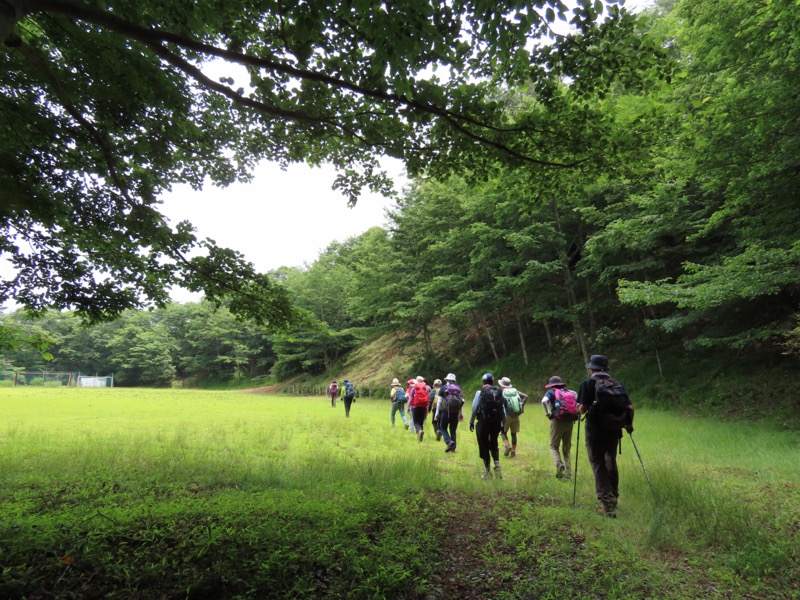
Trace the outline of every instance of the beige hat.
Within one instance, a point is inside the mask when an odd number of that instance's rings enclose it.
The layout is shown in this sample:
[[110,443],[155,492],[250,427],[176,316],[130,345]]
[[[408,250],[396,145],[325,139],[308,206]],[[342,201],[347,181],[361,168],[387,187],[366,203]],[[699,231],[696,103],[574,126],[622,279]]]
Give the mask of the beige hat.
[[417,382],[423,382],[425,381],[424,377],[420,376],[417,376],[416,379]]
[[500,386],[505,387],[510,387],[511,385],[511,381],[508,377],[504,377],[499,380],[499,382]]
[[400,386],[401,384],[397,377],[392,380],[391,386]]
[[442,380],[440,379],[435,379],[434,384],[432,384],[436,387],[442,386]]

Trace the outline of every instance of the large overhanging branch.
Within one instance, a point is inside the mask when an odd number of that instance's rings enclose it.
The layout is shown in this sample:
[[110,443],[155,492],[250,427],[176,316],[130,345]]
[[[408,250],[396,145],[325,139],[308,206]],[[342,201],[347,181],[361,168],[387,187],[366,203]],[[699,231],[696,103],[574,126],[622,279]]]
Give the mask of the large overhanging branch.
[[[203,86],[225,96],[234,104],[251,108],[269,116],[288,120],[332,124],[332,116],[314,115],[306,111],[292,110],[270,105],[242,95],[205,77],[198,68],[164,47],[165,43],[207,56],[299,79],[323,84],[387,104],[434,116],[441,119],[458,134],[485,147],[493,149],[515,161],[549,167],[573,167],[583,161],[566,163],[541,159],[519,151],[491,136],[480,133],[480,129],[499,136],[521,133],[519,127],[500,127],[441,106],[389,91],[366,87],[322,72],[297,67],[293,65],[225,49],[156,28],[146,28],[94,7],[67,0],[0,0],[0,6],[13,7],[13,13],[18,20],[23,15],[46,12],[74,18],[140,41],[163,59]],[[364,144],[370,145],[354,131],[345,129],[337,124],[346,134]]]

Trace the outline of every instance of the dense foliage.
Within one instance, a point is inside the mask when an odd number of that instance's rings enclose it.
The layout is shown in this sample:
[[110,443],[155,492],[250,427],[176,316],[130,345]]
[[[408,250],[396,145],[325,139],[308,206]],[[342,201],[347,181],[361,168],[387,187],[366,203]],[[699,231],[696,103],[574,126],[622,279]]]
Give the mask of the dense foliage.
[[[800,257],[800,128],[798,46],[793,32],[800,29],[800,8],[791,3],[711,2],[685,0],[663,3],[647,13],[647,39],[659,39],[675,77],[667,80],[645,72],[594,87],[559,76],[545,92],[536,82],[508,88],[503,114],[510,120],[538,121],[572,141],[552,146],[569,169],[540,169],[495,157],[491,171],[465,161],[461,173],[418,178],[397,200],[387,230],[377,228],[328,248],[313,265],[303,269],[282,269],[270,276],[293,302],[298,316],[293,327],[271,338],[277,377],[327,372],[346,351],[357,345],[364,328],[383,328],[417,337],[425,361],[452,364],[493,361],[518,352],[527,363],[529,350],[570,345],[584,354],[620,339],[645,352],[680,345],[690,350],[709,348],[732,352],[797,353]],[[432,344],[431,325],[444,323],[450,333],[445,344]]]

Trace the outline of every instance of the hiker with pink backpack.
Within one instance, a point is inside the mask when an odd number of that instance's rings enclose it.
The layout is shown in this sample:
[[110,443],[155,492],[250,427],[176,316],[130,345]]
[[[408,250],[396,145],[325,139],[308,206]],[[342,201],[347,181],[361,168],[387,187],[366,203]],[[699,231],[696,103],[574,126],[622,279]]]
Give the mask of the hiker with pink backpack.
[[569,480],[571,476],[570,469],[571,459],[570,459],[573,425],[580,417],[577,402],[577,393],[568,389],[562,379],[558,376],[552,376],[545,386],[546,392],[541,401],[546,415],[550,420],[550,452],[554,459],[556,468],[556,475],[557,479]]

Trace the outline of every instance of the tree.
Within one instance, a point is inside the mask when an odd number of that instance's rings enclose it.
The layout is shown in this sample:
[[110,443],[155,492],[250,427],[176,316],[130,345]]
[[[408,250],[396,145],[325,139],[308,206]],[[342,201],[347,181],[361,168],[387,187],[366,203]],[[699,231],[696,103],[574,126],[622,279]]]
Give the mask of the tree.
[[[503,162],[537,168],[567,168],[602,154],[603,149],[534,112],[509,115],[507,90],[524,83],[547,103],[563,78],[569,78],[577,94],[593,94],[618,82],[632,83],[661,74],[659,45],[641,35],[636,18],[610,2],[579,0],[572,12],[559,0],[473,0],[384,3],[380,0],[283,2],[155,1],[111,0],[100,5],[76,0],[1,0],[0,5],[0,118],[6,132],[0,151],[0,251],[14,266],[16,275],[0,284],[0,302],[11,298],[34,310],[71,307],[91,321],[114,317],[129,307],[165,304],[172,284],[205,292],[206,298],[235,312],[277,328],[292,318],[285,292],[236,253],[196,239],[187,221],[171,228],[158,211],[158,195],[177,183],[222,185],[247,178],[256,160],[331,162],[341,170],[335,184],[354,204],[363,186],[386,191],[388,183],[377,162],[384,154],[404,160],[410,173],[446,174],[458,168],[482,177]],[[227,73],[216,80],[203,69],[212,60],[226,62]],[[561,18],[573,28],[567,36],[554,33],[553,24]],[[244,80],[231,69],[233,64],[245,67]]]

